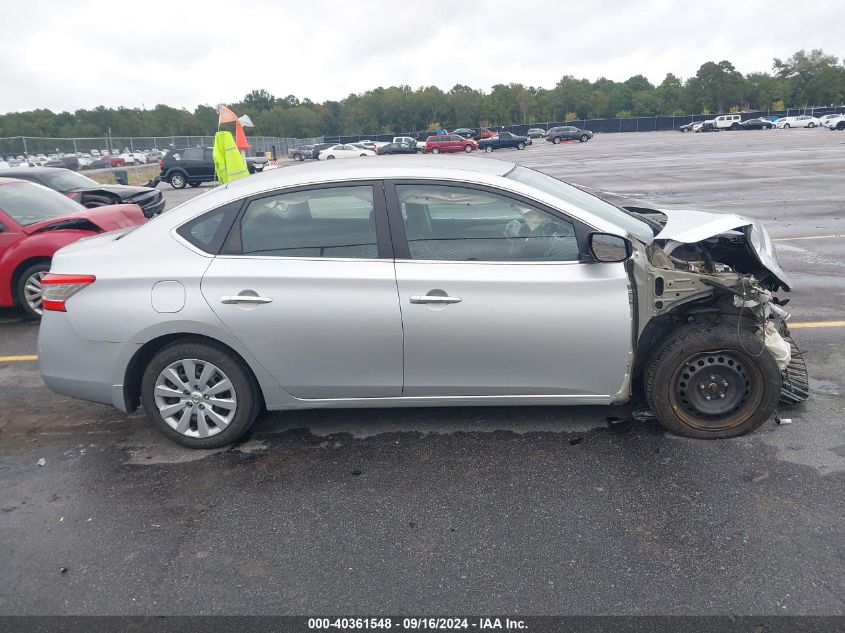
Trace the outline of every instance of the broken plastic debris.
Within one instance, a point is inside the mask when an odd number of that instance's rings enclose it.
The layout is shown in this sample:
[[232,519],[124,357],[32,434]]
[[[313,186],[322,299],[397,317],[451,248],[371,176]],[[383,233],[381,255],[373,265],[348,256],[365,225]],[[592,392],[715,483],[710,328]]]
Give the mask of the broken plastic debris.
[[45,466],[46,464],[46,459],[42,457],[43,458],[39,458],[37,462],[36,462],[38,466]]
[[775,417],[776,424],[781,425],[791,424],[793,419],[789,418],[783,418],[779,416]]

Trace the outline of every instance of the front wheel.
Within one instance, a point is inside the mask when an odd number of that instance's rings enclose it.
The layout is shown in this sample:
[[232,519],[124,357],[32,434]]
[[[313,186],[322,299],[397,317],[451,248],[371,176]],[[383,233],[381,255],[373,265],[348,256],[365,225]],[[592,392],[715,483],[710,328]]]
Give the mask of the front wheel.
[[733,123],[730,127],[731,130],[735,131],[740,129],[740,125],[737,123]]
[[174,173],[169,177],[169,182],[174,189],[184,189],[187,183],[187,181],[184,175],[180,173]]
[[204,449],[223,447],[239,439],[250,427],[259,413],[261,400],[256,382],[243,362],[224,348],[207,343],[185,341],[173,343],[159,351],[148,364],[142,377],[141,392],[143,405],[148,418],[157,430],[176,443],[189,448]]
[[326,160],[332,160],[336,158],[334,155],[328,155],[326,158]]
[[581,143],[587,142],[589,139],[588,135],[584,134],[579,139]]
[[785,123],[787,124],[784,124],[783,129],[789,129],[791,127],[789,123]]
[[41,281],[45,275],[49,272],[50,266],[50,262],[41,262],[31,266],[24,270],[18,280],[17,287],[17,299],[20,306],[25,312],[27,317],[33,319],[40,319],[43,312],[42,304],[43,290]]
[[836,126],[836,130],[843,131],[841,130],[845,130],[845,121],[839,121]]
[[552,141],[554,145],[555,144],[560,144],[561,140],[561,138],[557,136],[555,136]]
[[646,398],[664,428],[679,435],[707,439],[736,437],[758,428],[772,415],[780,397],[782,376],[774,358],[751,330],[716,324],[690,326],[679,329],[655,350],[645,376]]
[[524,150],[526,146],[524,142],[519,142],[516,147],[517,147],[518,150]]
[[294,154],[294,156],[293,157],[295,161],[303,161],[304,159],[304,157],[300,154]]
[[470,145],[465,145],[464,150],[467,153],[469,153],[473,151],[473,147]]

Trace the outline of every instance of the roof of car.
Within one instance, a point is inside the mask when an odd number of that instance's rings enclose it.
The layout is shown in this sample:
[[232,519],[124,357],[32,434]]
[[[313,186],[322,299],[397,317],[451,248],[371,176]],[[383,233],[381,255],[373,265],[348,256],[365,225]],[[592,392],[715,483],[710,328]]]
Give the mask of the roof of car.
[[0,178],[0,185],[15,184],[21,183],[32,184],[27,181],[11,177],[4,176]]
[[60,171],[69,171],[65,168],[61,167],[31,167],[29,168],[15,168],[4,170],[4,176],[23,175],[34,175],[54,173]]

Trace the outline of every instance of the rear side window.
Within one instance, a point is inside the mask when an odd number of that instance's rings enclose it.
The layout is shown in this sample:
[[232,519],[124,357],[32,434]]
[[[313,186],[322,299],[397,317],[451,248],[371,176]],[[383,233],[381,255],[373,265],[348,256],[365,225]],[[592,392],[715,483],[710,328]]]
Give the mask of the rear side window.
[[378,255],[374,209],[373,190],[370,185],[323,188],[280,194],[254,200],[245,211],[240,224],[241,254],[248,255],[287,257],[316,257],[377,259]]
[[203,150],[199,148],[191,148],[183,151],[182,156],[182,160],[203,160]]
[[207,253],[214,255],[218,254],[233,222],[242,204],[240,200],[228,204],[206,213],[178,228],[177,233],[194,246]]

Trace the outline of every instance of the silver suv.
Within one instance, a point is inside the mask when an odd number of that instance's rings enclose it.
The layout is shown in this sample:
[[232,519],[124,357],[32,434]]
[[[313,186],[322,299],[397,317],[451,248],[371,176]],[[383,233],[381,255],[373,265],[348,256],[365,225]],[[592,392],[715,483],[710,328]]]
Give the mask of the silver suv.
[[44,380],[53,391],[131,411],[142,403],[152,424],[170,439],[192,448],[220,447],[241,437],[263,409],[480,405],[606,405],[625,402],[641,391],[665,428],[695,438],[731,437],[754,429],[769,417],[781,396],[798,400],[805,395],[806,378],[791,358],[786,315],[772,293],[791,289],[765,229],[745,217],[689,211],[624,210],[547,175],[503,161],[419,156],[302,165],[260,174],[210,190],[141,226],[81,240],[57,252],[44,284],[44,313],[37,346]]

